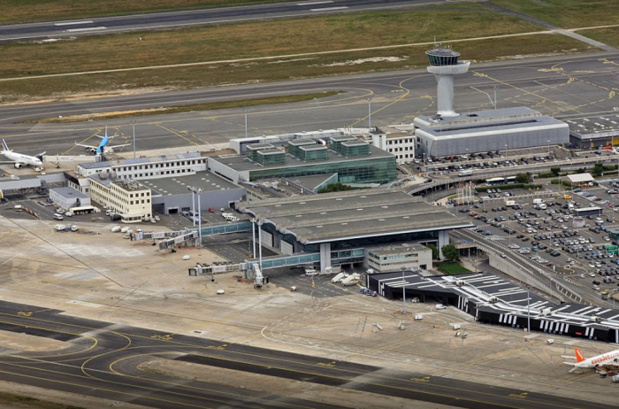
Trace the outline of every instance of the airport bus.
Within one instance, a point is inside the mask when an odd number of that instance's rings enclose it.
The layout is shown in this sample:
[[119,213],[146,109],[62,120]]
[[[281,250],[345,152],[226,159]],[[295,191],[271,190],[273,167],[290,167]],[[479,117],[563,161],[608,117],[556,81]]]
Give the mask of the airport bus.
[[587,207],[585,208],[574,209],[577,217],[598,216],[603,214],[603,209],[599,207]]
[[516,183],[516,176],[509,176],[511,177],[502,178],[504,177],[499,177],[488,179],[486,180],[486,184],[487,186],[500,185],[511,184]]
[[499,177],[495,178],[488,179],[486,180],[486,184],[487,186],[500,185],[505,184],[505,178]]

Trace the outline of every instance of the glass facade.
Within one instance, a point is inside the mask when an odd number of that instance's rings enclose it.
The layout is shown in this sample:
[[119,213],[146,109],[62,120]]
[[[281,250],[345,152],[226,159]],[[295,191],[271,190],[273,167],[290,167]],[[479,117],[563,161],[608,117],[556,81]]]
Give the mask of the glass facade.
[[285,153],[277,149],[269,149],[267,150],[261,150],[256,153],[256,161],[262,165],[285,164]]
[[438,66],[457,65],[460,54],[450,49],[444,49],[438,48],[425,52],[428,57],[430,65],[434,66]]
[[431,242],[438,241],[438,232],[434,231],[427,231],[429,232],[405,233],[399,235],[385,236],[372,237],[356,239],[352,240],[335,242],[331,243],[331,250],[334,251],[344,250],[356,248],[364,248],[382,244],[389,244],[395,242],[413,242],[426,241]]
[[347,157],[354,156],[366,156],[370,154],[370,149],[368,143],[350,142],[346,142],[341,145],[340,149],[340,153]]
[[248,158],[254,161],[258,161],[258,153],[262,150],[274,149],[274,146],[270,144],[254,144],[246,146],[246,150],[245,153]]
[[288,144],[288,152],[292,155],[296,157],[300,157],[300,155],[301,147],[306,146],[314,146],[318,144],[312,140],[295,140],[293,141],[289,141]]
[[315,164],[310,164],[299,166],[258,170],[254,170],[250,172],[250,181],[254,181],[266,178],[288,178],[313,175],[323,175],[327,174],[338,173],[340,183],[387,183],[397,179],[396,157],[374,158],[369,157],[340,162],[334,162]]
[[311,148],[300,147],[298,156],[301,160],[306,161],[320,160],[324,160],[328,159],[327,148],[323,146],[317,147],[312,146]]

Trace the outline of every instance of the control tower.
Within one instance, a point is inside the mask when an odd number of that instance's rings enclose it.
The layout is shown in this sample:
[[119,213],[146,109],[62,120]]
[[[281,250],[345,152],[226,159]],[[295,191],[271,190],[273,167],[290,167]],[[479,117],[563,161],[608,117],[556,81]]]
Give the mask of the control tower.
[[440,48],[438,45],[436,48],[426,51],[430,64],[427,68],[428,72],[434,74],[437,81],[437,88],[438,108],[437,115],[444,117],[456,117],[460,115],[453,110],[454,93],[453,86],[453,75],[462,74],[468,72],[470,61],[458,62],[459,53],[449,48]]

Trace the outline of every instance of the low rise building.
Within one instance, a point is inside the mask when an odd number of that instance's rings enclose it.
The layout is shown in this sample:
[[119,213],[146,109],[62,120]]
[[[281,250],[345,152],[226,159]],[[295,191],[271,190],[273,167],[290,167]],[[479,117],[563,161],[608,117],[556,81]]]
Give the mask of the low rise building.
[[120,216],[122,222],[129,223],[139,222],[152,217],[152,205],[151,190],[136,181],[124,180],[119,179],[106,173],[90,175],[90,192],[92,200],[111,212]]
[[414,243],[403,243],[397,244],[368,247],[366,250],[366,266],[377,272],[382,273],[401,271],[408,270],[406,271],[428,270],[432,268],[432,250],[425,246]]
[[416,141],[414,135],[410,132],[392,127],[382,126],[377,128],[376,132],[372,133],[371,136],[372,144],[376,147],[388,152],[394,155],[398,164],[404,164],[412,162],[415,158],[415,151]]
[[569,141],[569,129],[568,124],[525,107],[512,108],[473,112],[451,117],[444,117],[438,114],[433,116],[415,118],[414,123],[417,142],[417,155],[427,158],[440,157],[473,153],[555,145],[566,145]]
[[58,187],[49,189],[49,197],[51,201],[62,209],[67,210],[78,207],[86,207],[91,205],[90,198],[89,196],[71,187]]

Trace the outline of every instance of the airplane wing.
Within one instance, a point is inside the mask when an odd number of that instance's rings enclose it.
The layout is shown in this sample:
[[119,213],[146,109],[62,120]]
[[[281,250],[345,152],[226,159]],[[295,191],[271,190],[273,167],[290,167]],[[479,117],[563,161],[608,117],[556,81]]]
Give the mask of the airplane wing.
[[82,144],[78,144],[80,143],[75,142],[75,145],[78,146],[79,146],[90,149],[97,149],[97,146]]
[[122,147],[132,145],[129,143],[125,144],[116,145],[108,146],[110,145],[106,146],[105,147],[105,148],[112,149],[120,147]]

